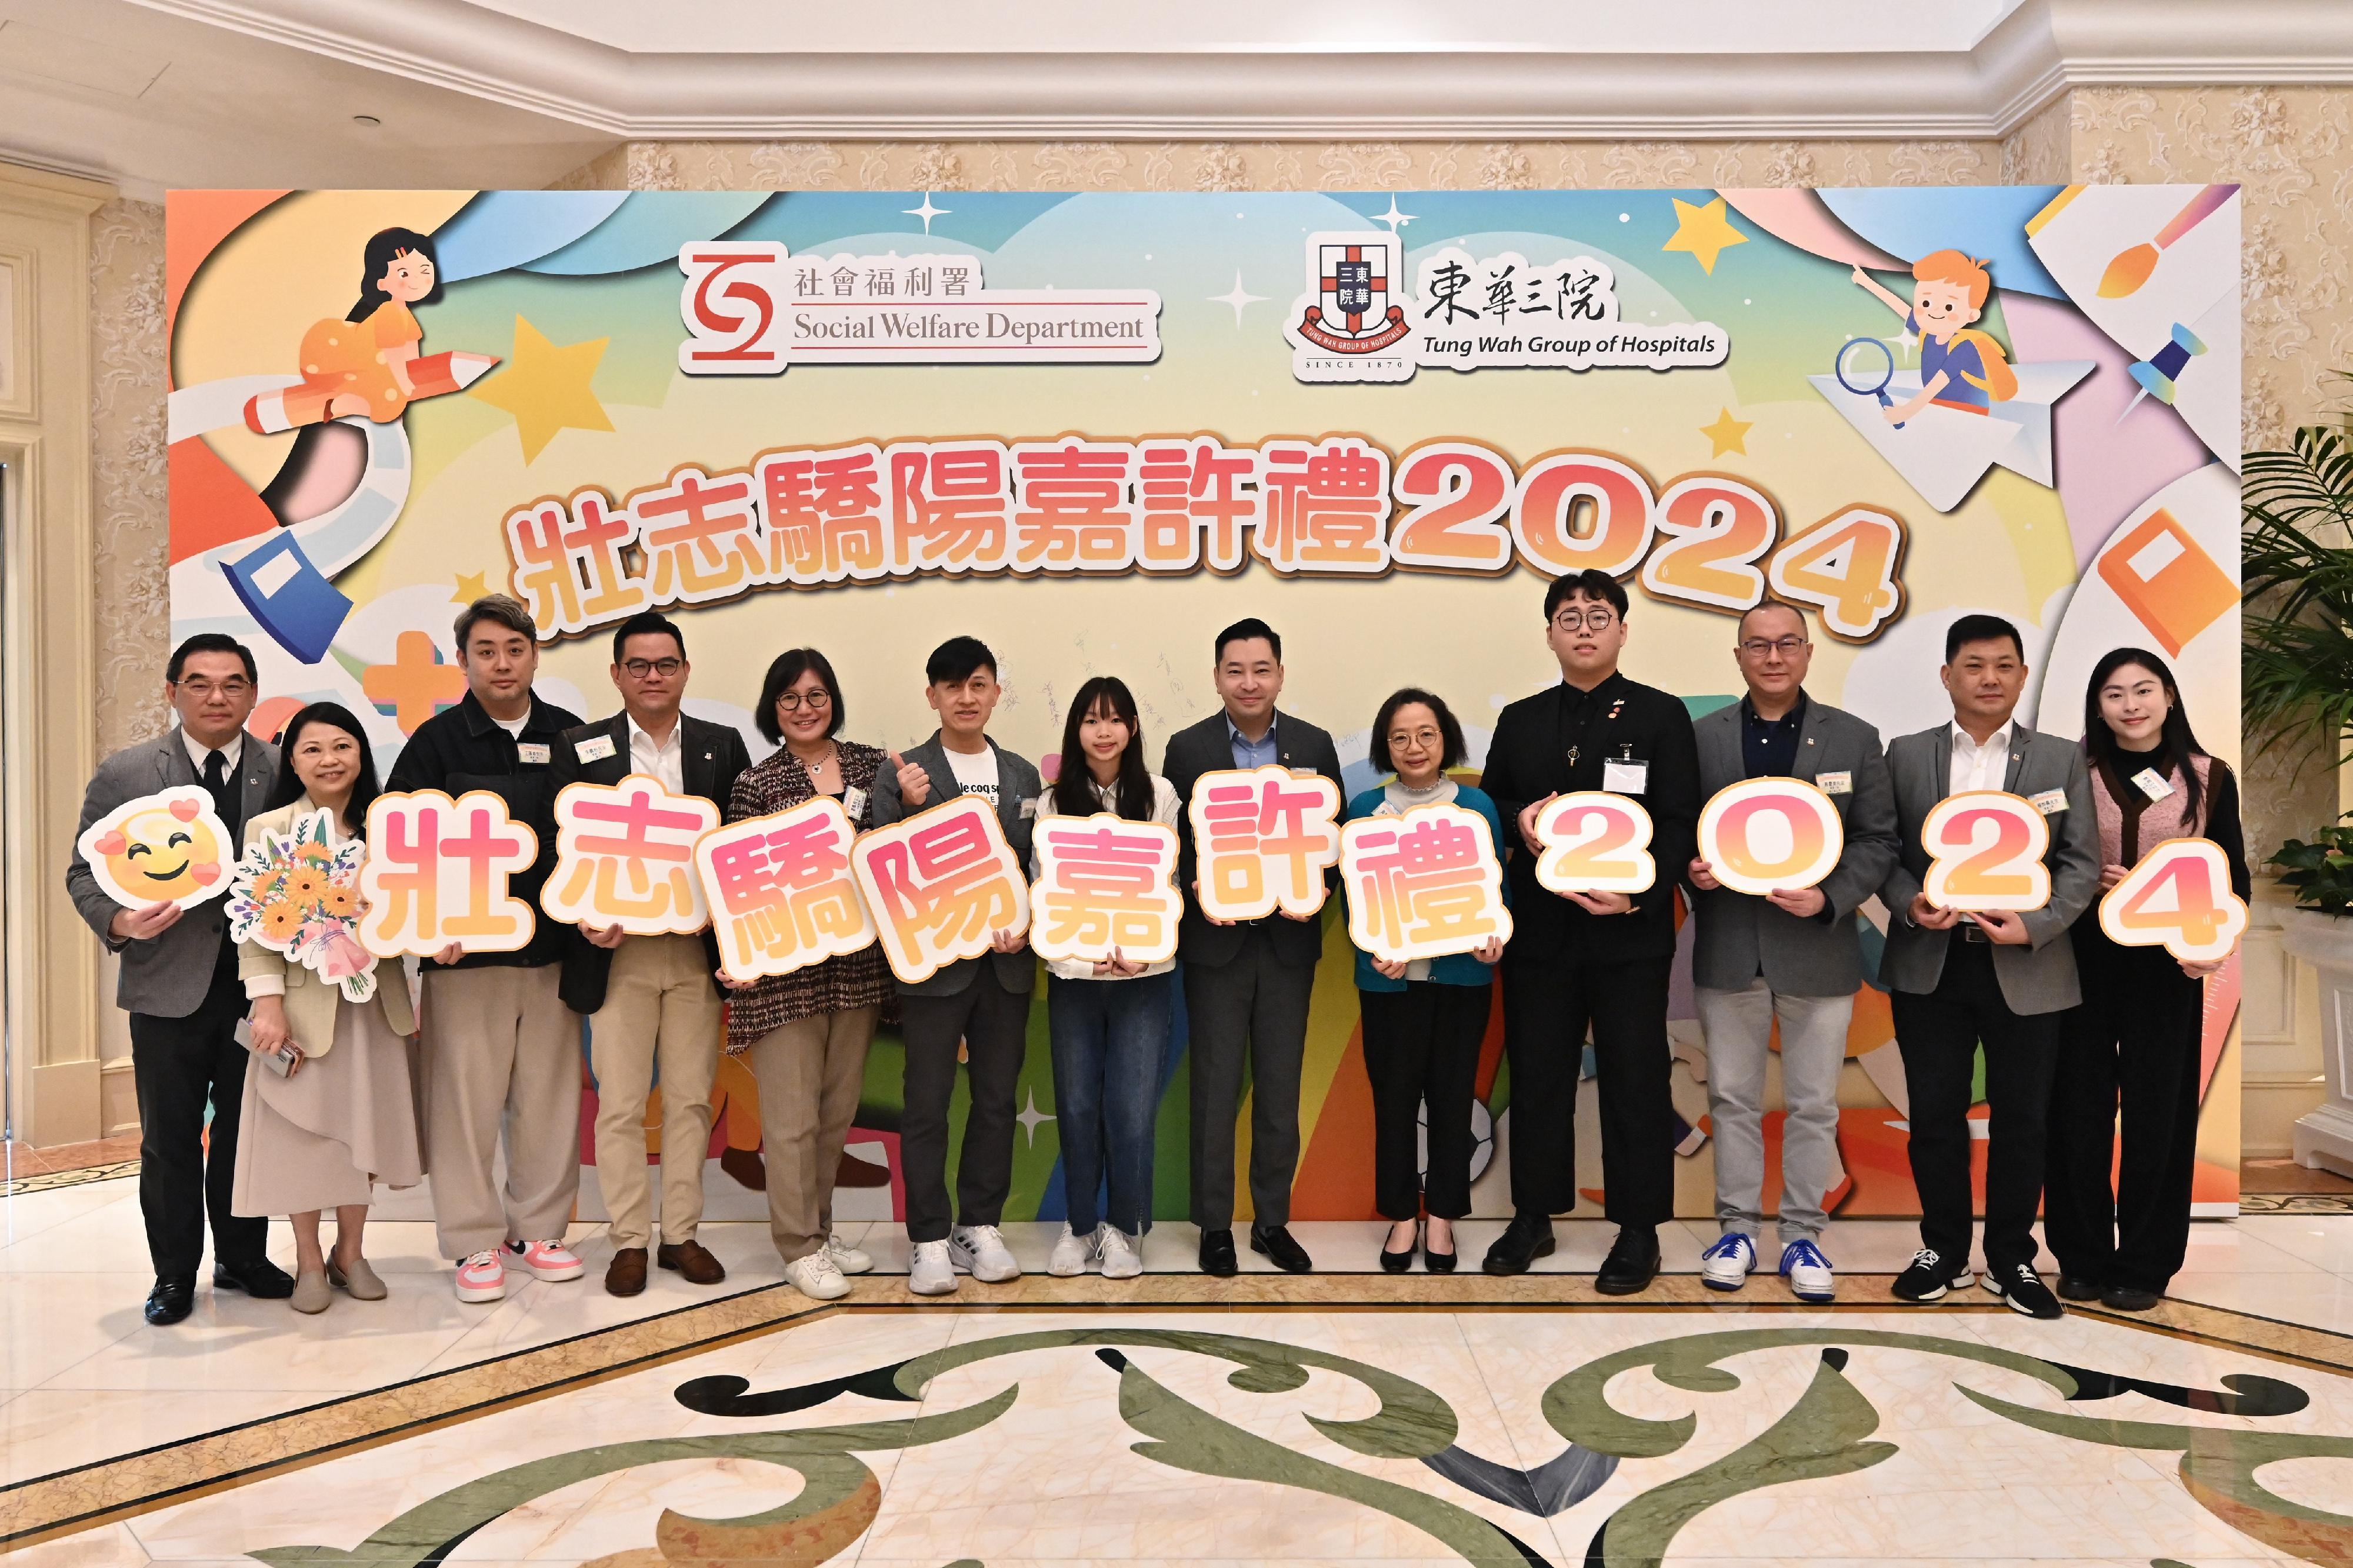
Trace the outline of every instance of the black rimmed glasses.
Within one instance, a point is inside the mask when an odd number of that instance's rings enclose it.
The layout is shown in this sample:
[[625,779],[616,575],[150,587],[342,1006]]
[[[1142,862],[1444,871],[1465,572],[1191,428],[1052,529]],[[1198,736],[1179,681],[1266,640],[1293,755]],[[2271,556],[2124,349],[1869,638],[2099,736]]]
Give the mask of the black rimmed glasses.
[[804,693],[788,691],[780,695],[776,700],[779,709],[787,712],[799,710],[805,705],[813,711],[829,709],[833,700],[830,693],[821,689],[816,689]]
[[657,659],[636,658],[625,661],[622,668],[632,679],[640,679],[658,674],[665,679],[676,676],[684,667],[684,660],[675,657],[668,657]]

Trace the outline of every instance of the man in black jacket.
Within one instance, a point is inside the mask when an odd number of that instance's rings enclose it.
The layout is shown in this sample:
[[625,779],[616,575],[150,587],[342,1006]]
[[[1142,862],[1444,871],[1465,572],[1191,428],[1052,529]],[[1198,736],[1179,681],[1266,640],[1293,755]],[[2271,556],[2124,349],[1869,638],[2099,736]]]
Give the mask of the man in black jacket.
[[[1233,1239],[1236,1121],[1246,1061],[1251,1084],[1252,1137],[1250,1180],[1254,1211],[1250,1246],[1286,1271],[1309,1272],[1313,1260],[1287,1228],[1299,1150],[1298,1108],[1311,989],[1323,945],[1321,914],[1300,919],[1282,912],[1240,923],[1213,921],[1202,912],[1194,891],[1196,860],[1189,811],[1180,816],[1179,885],[1186,897],[1179,938],[1189,1030],[1191,1218],[1200,1229],[1199,1267],[1210,1276],[1231,1276],[1239,1268]],[[1167,744],[1162,773],[1186,802],[1204,773],[1274,764],[1342,783],[1335,748],[1328,733],[1275,708],[1283,682],[1280,637],[1262,621],[1250,617],[1224,629],[1216,639],[1214,678],[1224,705],[1220,712],[1174,734]]]
[[[461,1302],[501,1300],[509,1266],[551,1282],[579,1278],[583,1264],[564,1244],[578,1179],[579,1020],[560,1000],[557,969],[567,940],[565,928],[539,917],[531,942],[518,952],[467,953],[454,942],[424,963],[421,1040],[426,1079],[425,1151],[442,1253],[459,1263],[455,1288]],[[523,605],[506,595],[490,595],[470,603],[455,622],[455,638],[469,689],[461,702],[421,723],[401,749],[385,784],[388,791],[492,792],[539,837],[534,867],[511,879],[509,892],[534,907],[554,861],[552,761],[564,731],[581,723],[576,714],[538,700],[531,688],[538,659],[535,626]],[[491,1179],[502,1127],[508,1164],[503,1198]]]
[[[654,1221],[647,1167],[646,1113],[657,1068],[662,1095],[659,1266],[702,1286],[723,1281],[726,1269],[695,1237],[703,1208],[702,1180],[722,1028],[717,947],[711,931],[629,935],[618,924],[600,928],[583,921],[568,939],[559,989],[566,1006],[590,1018],[590,1047],[598,1096],[595,1136],[597,1178],[614,1249],[604,1284],[613,1296],[642,1293]],[[554,753],[551,784],[557,792],[575,783],[616,786],[633,773],[657,778],[672,795],[698,796],[713,804],[723,820],[737,777],[751,765],[739,731],[684,715],[680,710],[691,673],[681,629],[670,618],[650,610],[629,617],[615,633],[610,676],[623,700],[623,710],[602,721],[565,731]]]
[[[1583,1046],[1589,1023],[1599,1073],[1605,1213],[1620,1229],[1595,1282],[1601,1293],[1633,1294],[1646,1288],[1660,1266],[1656,1227],[1672,1215],[1672,1122],[1665,1011],[1675,940],[1672,882],[1693,858],[1701,797],[1694,726],[1679,697],[1628,679],[1617,668],[1628,637],[1626,591],[1609,574],[1591,570],[1557,578],[1545,595],[1546,638],[1561,668],[1561,684],[1504,709],[1492,741],[1481,785],[1521,837],[1509,863],[1515,930],[1502,963],[1511,1095],[1510,1170],[1515,1216],[1483,1260],[1489,1274],[1516,1274],[1555,1248],[1551,1215],[1575,1207],[1574,1112]],[[1653,823],[1649,852],[1662,874],[1641,893],[1545,891],[1535,881],[1536,814],[1555,795],[1601,790],[1641,800]]]

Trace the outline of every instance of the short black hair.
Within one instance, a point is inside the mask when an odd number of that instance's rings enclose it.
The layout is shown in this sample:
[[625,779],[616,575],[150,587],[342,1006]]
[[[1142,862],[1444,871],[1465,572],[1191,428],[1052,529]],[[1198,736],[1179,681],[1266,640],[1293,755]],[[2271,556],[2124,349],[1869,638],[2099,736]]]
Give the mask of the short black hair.
[[1397,713],[1403,706],[1419,703],[1430,708],[1436,718],[1441,735],[1440,771],[1453,767],[1462,760],[1465,749],[1462,731],[1459,721],[1442,700],[1422,689],[1404,688],[1393,693],[1382,703],[1375,721],[1369,746],[1369,761],[1377,772],[1385,773],[1396,772],[1388,749],[1388,733]]
[[1805,616],[1799,606],[1788,601],[1767,596],[1741,613],[1736,623],[1736,638],[1745,636],[1746,620],[1752,616],[1769,611],[1778,611],[1790,614],[1799,621],[1801,634],[1807,632]]
[[527,609],[510,595],[493,593],[475,599],[465,607],[454,622],[453,634],[459,657],[463,658],[472,630],[476,624],[485,620],[520,634],[536,644],[539,630]]
[[1549,623],[1560,605],[1573,595],[1582,594],[1590,599],[1605,602],[1612,607],[1621,620],[1628,618],[1629,598],[1623,586],[1612,576],[1597,569],[1588,568],[1580,572],[1566,574],[1555,579],[1547,587],[1544,608],[1545,620]]
[[779,698],[812,669],[831,699],[831,719],[825,734],[829,738],[837,733],[844,721],[845,710],[842,696],[832,666],[823,654],[812,647],[788,649],[773,660],[765,677],[760,699],[754,715],[756,729],[773,744],[782,744],[784,732],[776,714]]
[[253,653],[248,647],[227,634],[214,632],[191,635],[172,651],[167,666],[166,678],[168,683],[176,684],[181,680],[186,660],[192,655],[203,653],[233,654],[241,660],[248,680],[258,682],[258,668]]
[[1275,663],[1281,664],[1282,657],[1281,637],[1264,620],[1255,617],[1247,617],[1228,626],[1218,635],[1213,645],[1213,665],[1221,662],[1225,647],[1234,641],[1261,639],[1268,641]]
[[999,673],[996,656],[986,644],[970,636],[957,636],[943,643],[931,654],[925,668],[927,685],[937,685],[944,682],[961,684],[985,666],[994,678]]
[[613,637],[613,663],[622,663],[626,643],[631,637],[643,635],[667,635],[674,640],[681,658],[686,658],[686,647],[681,631],[675,622],[659,613],[649,610],[632,615],[619,626]]
[[2006,638],[2011,642],[2020,658],[2024,658],[2022,640],[2017,627],[2007,619],[1986,614],[1971,614],[1959,616],[1947,630],[1945,645],[1945,663],[1950,664],[1961,647],[1968,643]]
[[350,734],[358,743],[359,763],[346,811],[355,837],[364,840],[369,806],[381,792],[369,739],[359,719],[347,708],[332,700],[309,704],[295,713],[280,731],[280,761],[263,809],[272,811],[295,803],[304,797],[305,788],[295,768],[296,746],[305,728],[322,723]]

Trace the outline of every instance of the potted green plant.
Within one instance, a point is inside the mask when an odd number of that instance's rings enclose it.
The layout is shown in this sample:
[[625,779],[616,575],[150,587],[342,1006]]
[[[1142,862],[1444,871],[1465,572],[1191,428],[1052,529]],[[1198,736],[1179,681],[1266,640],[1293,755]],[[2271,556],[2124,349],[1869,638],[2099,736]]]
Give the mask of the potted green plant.
[[[2290,449],[2247,454],[2243,466],[2243,718],[2263,750],[2283,745],[2301,753],[2299,762],[2341,766],[2353,748],[2353,447],[2343,426],[2315,426],[2299,430]],[[2341,825],[2321,828],[2312,842],[2291,838],[2269,860],[2296,900],[2281,917],[2284,947],[2319,972],[2326,1094],[2323,1103],[2295,1124],[2295,1152],[2298,1162],[2353,1173],[2353,830]]]

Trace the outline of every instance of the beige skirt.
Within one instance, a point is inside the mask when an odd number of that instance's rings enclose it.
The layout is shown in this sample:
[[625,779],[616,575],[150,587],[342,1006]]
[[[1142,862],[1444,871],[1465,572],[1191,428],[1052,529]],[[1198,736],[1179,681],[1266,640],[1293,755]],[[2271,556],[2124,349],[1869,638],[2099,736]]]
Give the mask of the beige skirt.
[[333,1047],[326,1056],[306,1059],[291,1078],[281,1078],[255,1060],[247,1065],[235,1173],[232,1210],[240,1216],[274,1216],[371,1204],[376,1183],[397,1188],[415,1186],[422,1176],[415,1037],[394,1034],[379,1002],[354,1003],[339,1001]]

